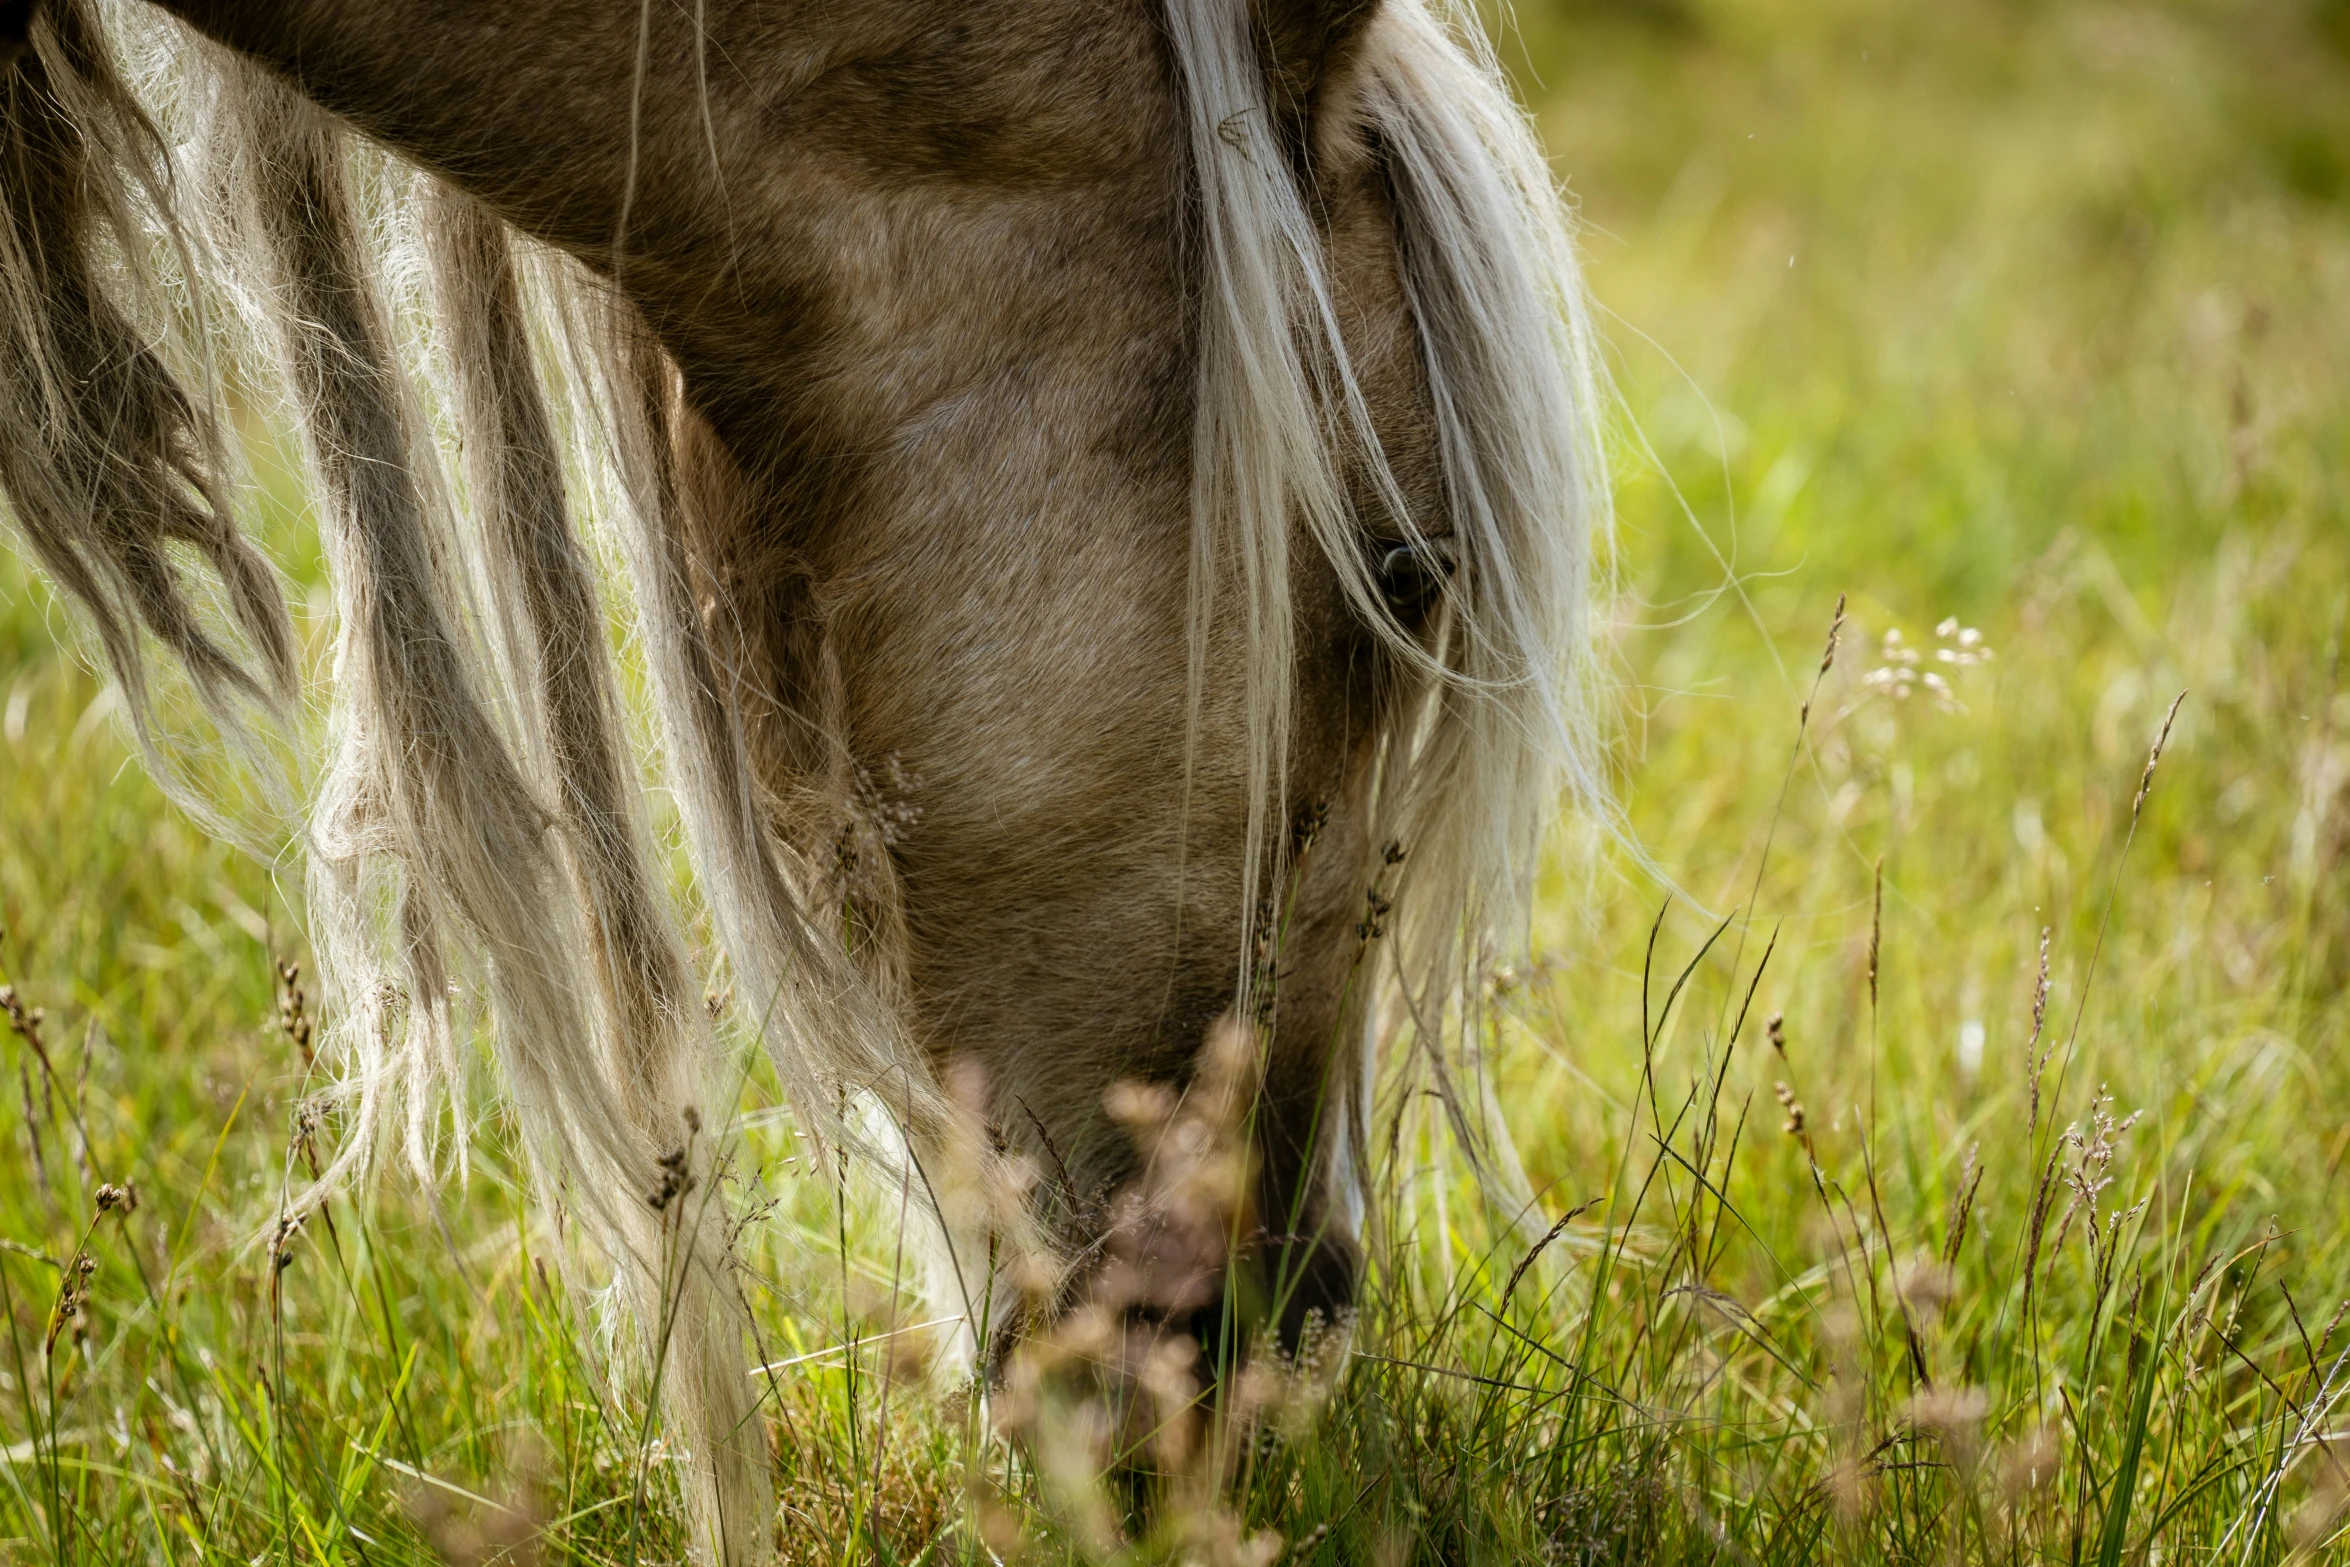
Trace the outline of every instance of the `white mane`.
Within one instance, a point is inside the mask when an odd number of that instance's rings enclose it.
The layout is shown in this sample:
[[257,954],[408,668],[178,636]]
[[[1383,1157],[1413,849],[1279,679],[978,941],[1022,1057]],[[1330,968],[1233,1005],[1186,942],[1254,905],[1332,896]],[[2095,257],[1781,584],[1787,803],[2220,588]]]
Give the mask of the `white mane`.
[[[1169,0],[1202,196],[1208,272],[1196,444],[1192,615],[1194,692],[1215,594],[1242,593],[1249,632],[1251,867],[1262,864],[1292,721],[1291,538],[1302,531],[1328,557],[1355,609],[1400,660],[1426,677],[1417,710],[1388,736],[1377,786],[1378,840],[1407,845],[1392,982],[1440,1076],[1448,1009],[1463,1041],[1475,1037],[1476,970],[1522,943],[1544,833],[1565,795],[1604,813],[1606,792],[1591,716],[1590,565],[1609,513],[1595,354],[1567,211],[1538,142],[1472,16],[1420,0],[1386,0],[1366,41],[1364,115],[1388,163],[1398,214],[1403,272],[1435,401],[1456,569],[1443,594],[1441,629],[1431,653],[1384,606],[1334,468],[1334,426],[1370,453],[1387,508],[1416,545],[1433,519],[1413,517],[1384,461],[1340,334],[1314,220],[1277,141],[1246,5],[1231,0]],[[1369,1107],[1358,1105],[1336,1157],[1362,1147]],[[1470,1107],[1440,1082],[1456,1120]]]

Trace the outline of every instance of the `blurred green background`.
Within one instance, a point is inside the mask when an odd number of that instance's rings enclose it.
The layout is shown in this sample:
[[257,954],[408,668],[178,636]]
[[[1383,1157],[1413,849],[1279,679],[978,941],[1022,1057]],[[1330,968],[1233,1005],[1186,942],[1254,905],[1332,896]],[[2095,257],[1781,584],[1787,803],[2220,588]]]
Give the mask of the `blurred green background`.
[[[2050,547],[2069,531],[2100,546],[2152,611],[2181,585],[2180,563],[2210,557],[2230,535],[2339,534],[2341,500],[2322,482],[2339,438],[2344,218],[2350,179],[2350,10],[2335,5],[1692,4],[1522,6],[1498,30],[1586,220],[1591,281],[1614,318],[1621,388],[1659,458],[1720,549],[1744,569],[1923,595],[1973,619],[2013,605]],[[1703,585],[1712,554],[1628,461],[1626,558],[1631,581]]]
[[[2273,1033],[2324,1110],[2274,1141],[2237,1127],[2237,1156],[2331,1179],[2343,1126],[2344,790],[2350,771],[2340,652],[2350,600],[2350,398],[2350,10],[2339,4],[1783,4],[1773,0],[1577,0],[1490,16],[1579,207],[1621,398],[1618,638],[1625,792],[1634,838],[1673,885],[1723,913],[1747,895],[1762,835],[1780,825],[1758,912],[1789,919],[1795,955],[1851,943],[1877,859],[1886,864],[1887,982],[1911,991],[1919,1027],[1896,1053],[1938,1071],[1966,1020],[2014,1033],[2040,926],[2055,928],[2058,986],[2084,966],[2144,753],[2172,696],[2188,694],[2120,905],[2105,974],[2119,1014],[2086,1035],[2101,1068],[2142,1080],[2207,1034]],[[1658,889],[1631,868],[1589,892],[1563,878],[1553,901],[1553,957],[1606,953],[1573,987],[1595,1034]],[[1774,817],[1798,710],[1838,594],[1854,620],[1813,719],[1812,747]],[[1934,628],[1954,619],[1996,652],[1988,663],[1943,663]],[[1603,904],[1597,942],[1574,911]],[[2129,1008],[2164,1008],[2150,1038]]]
[[[1862,1158],[1864,1126],[1901,1197],[1891,1228],[1929,1225],[1979,1142],[1994,1238],[2012,1245],[2036,1178],[2025,1040],[2040,932],[2050,931],[2053,1016],[2080,1029],[2056,1122],[2075,1121],[2100,1085],[2148,1117],[2116,1185],[2207,1246],[2281,1230],[2304,1297],[2350,1290],[2345,978],[2350,976],[2350,707],[2340,659],[2350,601],[2350,398],[2350,10],[2339,4],[1868,4],[1766,0],[1575,0],[1489,14],[1579,207],[1621,397],[1617,627],[1624,797],[1633,841],[1683,898],[1665,923],[1668,975],[1720,915],[1751,906],[1744,956],[1782,929],[1755,1011],[1787,1013],[1785,1058],[1747,1035],[1728,1081],[1775,1128],[1775,1082],[1808,1100],[1825,1165]],[[1516,1056],[1534,1163],[1565,1205],[1621,1154],[1640,1069],[1640,970],[1660,882],[1622,852],[1595,878],[1570,857],[1553,886]],[[1734,1196],[1765,1235],[1805,1235],[1802,1166],[1783,1137]],[[2115,877],[2148,747],[2176,695],[2187,693],[2125,875]],[[1660,1057],[1676,1082],[1723,1047],[1718,999]],[[1797,720],[1839,594],[1852,617],[1792,767]],[[1866,1003],[1874,878],[1883,865],[1882,1010]],[[1741,1298],[1767,1295],[1773,1273],[1756,1246]]]

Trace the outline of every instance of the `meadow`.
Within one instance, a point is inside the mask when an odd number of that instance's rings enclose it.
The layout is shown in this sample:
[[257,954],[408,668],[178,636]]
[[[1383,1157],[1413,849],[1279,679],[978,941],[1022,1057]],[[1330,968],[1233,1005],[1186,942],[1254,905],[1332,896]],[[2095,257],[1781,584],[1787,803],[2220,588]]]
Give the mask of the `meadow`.
[[[1496,30],[1579,206],[1620,404],[1609,656],[1620,831],[1563,829],[1529,960],[1494,975],[1483,1071],[1537,1205],[1525,1214],[1471,1179],[1431,1103],[1398,1086],[1366,1312],[1346,1353],[1261,1378],[1170,1461],[1165,1503],[1141,1529],[1071,1469],[1100,1413],[1039,1383],[1019,1444],[988,1434],[971,1394],[918,1374],[924,1334],[891,1233],[892,1200],[807,1160],[759,1072],[745,1084],[737,1191],[787,1562],[2305,1562],[2350,1558],[2350,547],[2350,396],[2350,11],[2339,1],[1526,0]],[[630,1379],[605,1377],[596,1316],[555,1274],[561,1243],[488,1113],[463,1185],[434,1200],[401,1177],[273,1235],[281,1195],[334,1130],[315,1113],[294,873],[216,844],[162,799],[127,748],[103,685],[58,647],[65,616],[13,557],[0,570],[0,1317],[0,1561],[71,1563],[660,1562],[683,1555],[660,1433]],[[263,499],[272,544],[299,585],[318,569],[298,512]]]

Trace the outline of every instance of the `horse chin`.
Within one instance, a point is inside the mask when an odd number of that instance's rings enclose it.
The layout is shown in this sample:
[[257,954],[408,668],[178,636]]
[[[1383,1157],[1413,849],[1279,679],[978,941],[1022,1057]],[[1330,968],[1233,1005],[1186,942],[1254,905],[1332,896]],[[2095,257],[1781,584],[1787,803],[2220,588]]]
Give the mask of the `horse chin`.
[[1037,1302],[993,1344],[989,1370],[999,1387],[1080,1386],[1116,1405],[1142,1395],[1244,1414],[1264,1397],[1265,1370],[1285,1387],[1332,1367],[1351,1337],[1363,1267],[1359,1243],[1311,1174],[1301,1180],[1265,1160],[1262,1140],[1247,1133],[1251,1116],[1266,1112],[1267,1033],[1227,1014],[1213,1027],[1183,1087],[1124,1081],[1106,1096],[1105,1110],[1131,1135],[1141,1159],[1137,1173],[1103,1205],[1076,1220],[1077,1229],[1097,1234],[1055,1303]]
[[1362,1270],[1360,1248],[1349,1237],[1327,1235],[1266,1238],[1255,1252],[1236,1258],[1223,1280],[1217,1303],[1174,1325],[1197,1341],[1212,1392],[1252,1364],[1269,1359],[1287,1370],[1318,1366],[1352,1342]]

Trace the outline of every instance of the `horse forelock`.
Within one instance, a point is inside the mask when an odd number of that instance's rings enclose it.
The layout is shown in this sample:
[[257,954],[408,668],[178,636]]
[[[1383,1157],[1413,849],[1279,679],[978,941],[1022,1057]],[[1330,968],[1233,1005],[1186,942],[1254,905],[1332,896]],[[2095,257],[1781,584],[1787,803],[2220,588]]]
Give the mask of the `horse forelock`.
[[[1423,1037],[1474,1037],[1478,970],[1520,942],[1545,829],[1563,793],[1605,812],[1591,709],[1591,560],[1608,516],[1597,375],[1567,212],[1539,146],[1472,21],[1411,0],[1384,3],[1351,49],[1354,78],[1334,114],[1356,117],[1393,193],[1401,269],[1432,395],[1442,457],[1444,500],[1434,511],[1412,507],[1380,449],[1343,331],[1309,188],[1286,176],[1267,77],[1253,66],[1247,16],[1225,0],[1169,0],[1202,198],[1210,283],[1205,290],[1193,580],[1195,689],[1216,593],[1245,595],[1249,628],[1250,865],[1278,877],[1282,851],[1273,827],[1295,697],[1288,582],[1292,540],[1310,538],[1389,653],[1418,678],[1419,697],[1390,727],[1376,793],[1379,833],[1410,850],[1392,980]],[[1380,603],[1338,462],[1349,446],[1366,467],[1383,530],[1408,541],[1444,534],[1459,560],[1434,637],[1420,637]]]

